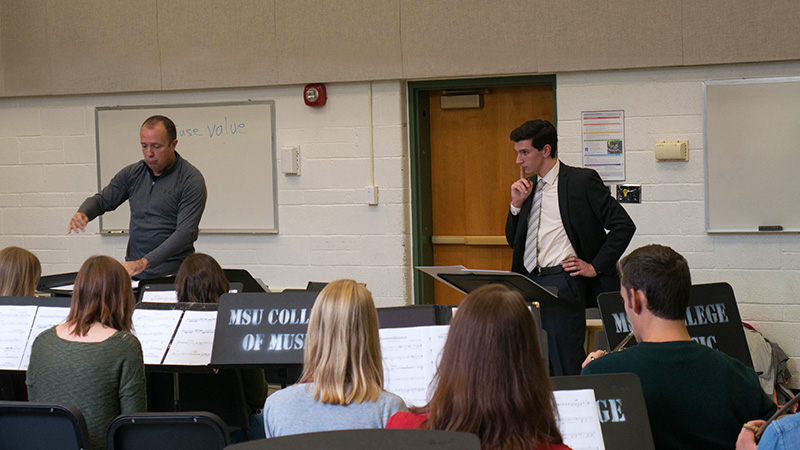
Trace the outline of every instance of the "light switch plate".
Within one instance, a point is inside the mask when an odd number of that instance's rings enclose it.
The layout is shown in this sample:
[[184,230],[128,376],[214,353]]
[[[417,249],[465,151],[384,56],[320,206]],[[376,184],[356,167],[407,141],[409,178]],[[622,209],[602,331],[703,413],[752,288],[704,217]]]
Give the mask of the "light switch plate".
[[281,147],[281,172],[287,175],[300,175],[300,148],[297,146]]
[[641,203],[641,185],[617,185],[617,200],[621,203]]

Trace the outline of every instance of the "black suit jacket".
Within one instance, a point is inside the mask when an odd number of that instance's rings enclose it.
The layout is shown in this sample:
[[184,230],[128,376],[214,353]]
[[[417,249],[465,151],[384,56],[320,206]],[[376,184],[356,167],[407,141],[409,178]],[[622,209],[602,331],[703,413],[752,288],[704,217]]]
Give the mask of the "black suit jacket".
[[[579,258],[592,264],[599,276],[591,284],[590,294],[594,296],[596,292],[618,289],[619,285],[616,276],[616,264],[626,249],[635,231],[635,224],[622,206],[613,198],[597,172],[592,169],[572,167],[560,162],[558,181],[558,193],[560,214],[567,235]],[[517,215],[508,214],[505,233],[507,241],[513,248],[512,271],[519,273],[526,273],[523,263],[523,258],[528,225],[527,221],[530,213],[533,195],[528,196]],[[539,178],[533,175],[530,179],[535,185]]]

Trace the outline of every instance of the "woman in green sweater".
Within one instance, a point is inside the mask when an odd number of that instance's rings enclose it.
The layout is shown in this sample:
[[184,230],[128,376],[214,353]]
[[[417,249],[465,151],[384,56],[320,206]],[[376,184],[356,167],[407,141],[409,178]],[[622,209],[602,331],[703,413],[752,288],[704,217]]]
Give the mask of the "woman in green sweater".
[[146,411],[146,395],[143,356],[140,341],[131,333],[134,299],[129,276],[121,264],[108,256],[91,256],[81,267],[75,282],[70,311],[66,322],[42,332],[34,341],[27,376],[29,400],[37,402],[64,402],[76,406],[86,419],[92,449],[106,449],[106,431],[111,421],[119,414]]

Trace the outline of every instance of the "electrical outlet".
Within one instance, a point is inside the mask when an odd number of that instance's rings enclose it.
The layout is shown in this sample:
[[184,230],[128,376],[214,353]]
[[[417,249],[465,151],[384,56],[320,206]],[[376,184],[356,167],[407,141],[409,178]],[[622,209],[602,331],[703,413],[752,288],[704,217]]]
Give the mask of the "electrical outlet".
[[641,203],[641,185],[617,185],[617,200],[621,203]]

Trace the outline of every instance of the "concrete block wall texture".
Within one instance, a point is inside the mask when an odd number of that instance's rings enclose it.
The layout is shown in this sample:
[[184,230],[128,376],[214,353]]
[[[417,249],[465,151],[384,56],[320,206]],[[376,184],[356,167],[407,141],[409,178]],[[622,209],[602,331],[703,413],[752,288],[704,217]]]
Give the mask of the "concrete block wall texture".
[[[121,104],[166,104],[245,100],[276,100],[276,146],[301,145],[301,177],[278,175],[280,235],[269,236],[200,235],[196,249],[214,255],[224,266],[245,268],[274,288],[303,287],[308,282],[348,277],[367,282],[380,306],[411,303],[410,204],[406,98],[403,81],[375,83],[373,112],[375,152],[375,182],[380,188],[380,205],[371,207],[363,204],[363,188],[369,183],[367,83],[327,84],[330,99],[325,109],[311,109],[302,104],[302,86],[291,86],[237,90],[71,97],[0,99],[0,246],[15,245],[31,248],[42,260],[47,274],[76,270],[85,258],[98,252],[123,259],[126,238],[97,235],[97,223],[90,224],[88,234],[65,236],[67,222],[81,201],[96,190],[93,107]],[[669,245],[687,257],[696,283],[726,281],[733,286],[743,318],[788,351],[794,386],[800,386],[800,339],[796,338],[800,320],[800,235],[709,235],[705,233],[705,206],[702,81],[718,79],[800,76],[800,62],[662,69],[566,73],[557,75],[557,108],[561,158],[568,164],[581,165],[580,111],[625,109],[626,183],[643,185],[643,203],[625,206],[637,224],[638,230],[628,251],[651,242]],[[652,151],[656,139],[689,139],[691,159],[687,162],[656,162]],[[137,149],[128,149],[132,161],[141,157]]]
[[[628,251],[650,243],[668,245],[684,255],[690,264],[694,283],[727,282],[733,287],[743,320],[753,325],[769,339],[779,344],[791,358],[789,363],[794,387],[800,387],[800,296],[800,234],[747,235],[743,234],[710,235],[705,232],[705,177],[702,81],[742,78],[800,76],[800,62],[675,69],[663,69],[561,74],[557,76],[557,103],[560,157],[568,164],[581,165],[580,117],[582,111],[623,109],[625,113],[626,183],[642,185],[642,203],[624,205],[638,227]],[[655,140],[689,139],[690,157],[689,162],[656,162],[654,154]]]
[[[301,146],[301,176],[285,176],[278,171],[279,235],[200,235],[195,249],[215,256],[224,267],[245,268],[275,289],[304,287],[308,281],[327,281],[344,277],[366,282],[380,306],[402,305],[411,302],[409,178],[404,84],[398,81],[373,83],[373,104],[375,184],[379,186],[379,204],[371,207],[364,202],[364,187],[370,184],[368,83],[328,84],[329,103],[319,110],[304,106],[301,86],[222,91],[45,98],[0,99],[0,193],[0,246],[17,245],[31,249],[42,260],[44,274],[75,271],[90,254],[107,254],[123,260],[127,238],[118,236],[100,236],[97,220],[90,224],[85,234],[66,236],[67,223],[83,199],[97,191],[94,110],[95,106],[203,103],[244,100],[274,100],[276,104],[276,137],[278,168],[281,146]],[[139,148],[119,149],[130,154],[131,163],[143,158]]]

